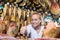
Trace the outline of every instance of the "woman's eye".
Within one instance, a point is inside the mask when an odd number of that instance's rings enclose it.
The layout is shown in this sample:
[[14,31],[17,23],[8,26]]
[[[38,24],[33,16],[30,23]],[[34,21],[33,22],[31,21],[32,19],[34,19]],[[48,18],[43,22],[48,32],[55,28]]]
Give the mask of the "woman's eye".
[[37,21],[37,19],[33,19],[30,21]]
[[37,19],[33,19],[36,21],[37,21]]

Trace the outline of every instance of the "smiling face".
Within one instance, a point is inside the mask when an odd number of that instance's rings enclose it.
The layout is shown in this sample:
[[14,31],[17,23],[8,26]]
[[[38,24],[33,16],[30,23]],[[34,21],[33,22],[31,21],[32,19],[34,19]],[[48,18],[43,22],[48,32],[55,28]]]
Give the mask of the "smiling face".
[[40,15],[38,14],[33,14],[31,17],[31,23],[34,28],[38,27],[38,25],[39,27],[41,22]]

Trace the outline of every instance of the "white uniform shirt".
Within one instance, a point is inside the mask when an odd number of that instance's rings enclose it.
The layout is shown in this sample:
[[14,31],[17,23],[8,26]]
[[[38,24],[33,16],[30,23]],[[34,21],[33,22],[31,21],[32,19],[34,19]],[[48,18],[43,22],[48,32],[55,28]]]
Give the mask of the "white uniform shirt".
[[38,34],[34,28],[33,28],[31,24],[27,26],[27,35],[29,35],[30,33],[31,38],[41,38],[43,33],[44,26],[41,26],[40,31]]

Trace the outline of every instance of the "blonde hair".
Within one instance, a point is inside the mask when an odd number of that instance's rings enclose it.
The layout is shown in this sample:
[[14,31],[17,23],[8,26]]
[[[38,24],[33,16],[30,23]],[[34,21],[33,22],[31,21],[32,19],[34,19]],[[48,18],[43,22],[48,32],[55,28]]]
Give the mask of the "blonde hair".
[[41,14],[39,13],[34,13],[30,16],[32,17],[34,15],[39,15],[39,19],[41,20]]

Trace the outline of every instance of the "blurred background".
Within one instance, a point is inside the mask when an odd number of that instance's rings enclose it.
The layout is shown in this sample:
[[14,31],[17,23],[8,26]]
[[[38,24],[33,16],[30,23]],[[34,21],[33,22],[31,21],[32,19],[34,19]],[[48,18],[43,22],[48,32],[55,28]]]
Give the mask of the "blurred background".
[[[39,13],[41,16],[42,21],[42,25],[46,25],[46,22],[49,22],[49,20],[53,20],[56,26],[58,27],[60,27],[60,4],[60,0],[0,0],[0,33],[3,34],[7,34],[11,36],[19,38],[24,38],[22,39],[26,38],[26,39],[28,38],[24,35],[20,34],[20,28],[29,24],[30,24],[30,16],[34,13]],[[9,29],[9,30],[8,31],[8,29]],[[11,32],[11,30],[12,30],[12,31]],[[58,25],[59,25],[59,26],[58,26]]]

